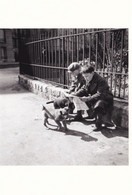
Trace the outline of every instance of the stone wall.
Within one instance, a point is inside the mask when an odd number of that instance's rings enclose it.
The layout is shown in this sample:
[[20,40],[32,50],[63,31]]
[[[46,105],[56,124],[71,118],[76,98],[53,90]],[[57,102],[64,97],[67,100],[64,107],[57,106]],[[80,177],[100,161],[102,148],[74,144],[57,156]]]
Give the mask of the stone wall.
[[48,84],[41,82],[40,81],[31,79],[22,75],[19,75],[19,83],[27,89],[32,92],[39,95],[44,98],[48,100],[53,100],[59,97],[65,97],[64,94],[64,90],[62,88],[58,87],[55,86],[49,83]]

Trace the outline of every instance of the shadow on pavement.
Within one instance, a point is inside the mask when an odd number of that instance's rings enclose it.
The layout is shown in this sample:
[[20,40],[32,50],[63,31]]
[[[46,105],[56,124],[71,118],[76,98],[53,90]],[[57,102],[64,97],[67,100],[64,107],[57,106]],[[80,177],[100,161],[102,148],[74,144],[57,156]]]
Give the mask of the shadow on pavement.
[[66,130],[68,131],[63,130],[59,130],[51,128],[47,129],[49,130],[56,131],[61,133],[65,133],[65,135],[68,135],[82,137],[80,138],[84,141],[90,142],[91,141],[98,141],[98,139],[91,136],[85,133],[71,129]]
[[85,133],[79,131],[73,130],[69,130],[64,132],[66,133],[64,134],[69,135],[77,136],[81,137],[82,140],[90,142],[91,141],[98,141],[98,139],[91,136]]
[[[128,130],[129,129],[125,129],[118,127],[114,130],[112,130],[105,128],[100,129],[102,130],[96,130],[98,129],[93,130],[94,132],[99,131],[106,137],[108,138],[117,137],[118,136],[119,137],[123,137],[128,138],[129,137]],[[94,126],[95,122],[87,121],[88,120],[84,120],[79,122],[83,123],[85,125],[92,125],[93,124]]]
[[128,130],[125,129],[125,130],[118,127],[117,128],[116,130],[112,130],[104,128],[101,129],[101,133],[108,138],[118,137],[116,136],[120,137],[123,137],[128,138],[129,137],[128,134]]

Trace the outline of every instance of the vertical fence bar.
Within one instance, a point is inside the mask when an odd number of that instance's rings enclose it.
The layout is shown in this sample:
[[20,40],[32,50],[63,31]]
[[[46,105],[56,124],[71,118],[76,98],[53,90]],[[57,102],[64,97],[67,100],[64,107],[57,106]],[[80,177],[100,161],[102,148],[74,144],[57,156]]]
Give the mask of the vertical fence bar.
[[[43,56],[42,60],[42,64],[45,65],[46,63],[46,41],[44,41],[43,44],[43,53],[42,58]],[[45,38],[45,33],[43,36],[44,40]],[[44,68],[43,67],[43,69],[44,69]]]
[[[51,65],[54,66],[53,61],[53,40],[51,39]],[[52,81],[54,81],[54,69],[52,69]],[[51,31],[51,38],[53,37],[53,28]],[[56,79],[56,78],[55,77],[55,79]]]
[[[48,65],[49,66],[50,66],[50,42],[49,37],[50,39],[49,28],[48,30]],[[48,67],[48,70],[49,80],[51,79],[51,73],[50,68]]]
[[30,65],[31,61],[30,58],[31,60],[31,45],[27,45],[27,49],[29,54],[29,58],[28,62]]
[[[32,63],[34,63],[34,57],[35,59],[34,50],[34,44],[32,44],[33,46],[33,54],[32,59]],[[32,39],[34,42],[34,36],[32,32]]]
[[[69,65],[69,40],[70,40],[68,36],[67,38],[67,68]],[[67,85],[69,85],[69,76],[67,71]],[[67,36],[69,33],[69,28],[67,31]]]
[[[31,44],[30,47],[30,62],[32,65],[33,61],[32,63],[33,59],[32,61],[33,55],[33,44]],[[32,75],[30,76],[33,76],[33,66],[32,69]]]
[[[64,38],[62,36],[62,67],[64,67]],[[62,33],[63,33],[63,32],[62,31]]]
[[[116,89],[117,87],[116,88],[117,82],[117,73],[116,75],[117,71],[117,67],[115,63],[115,74],[114,87],[114,96],[116,96]],[[115,32],[113,32],[114,34],[114,39],[116,43],[115,36]]]
[[[41,66],[41,50],[40,43],[41,45],[40,41],[38,44],[39,48],[38,47],[39,51],[38,49],[39,55],[38,53],[39,57],[39,63]],[[42,68],[40,66],[40,77],[41,79]],[[38,40],[40,40],[40,38],[38,36]],[[37,35],[39,36],[39,34]]]
[[[52,66],[52,40],[49,40],[49,50],[50,62],[49,66]],[[52,81],[52,77],[53,69],[51,68],[49,68],[50,76],[50,81]],[[49,38],[51,38],[51,30],[49,30]]]
[[[35,64],[39,63],[38,62],[38,43],[35,43],[35,47],[36,49],[35,54],[36,58],[34,59],[36,59]],[[39,66],[38,69],[35,65],[36,69],[35,77],[39,77]],[[37,32],[35,28],[35,42],[37,39]]]
[[[49,67],[51,62],[50,55],[50,40],[48,40],[48,63]],[[48,31],[48,39],[50,38],[49,29]]]
[[[67,68],[69,65],[69,37],[67,37]],[[68,35],[68,30],[67,33]]]
[[[85,48],[85,35],[84,34],[82,35],[83,37],[82,47],[83,51],[83,62],[84,64],[84,60]],[[84,28],[83,30],[83,34],[85,32]]]
[[91,62],[91,32],[89,35],[89,62]]
[[[43,53],[42,57],[43,55],[42,61],[43,65],[46,65],[46,52],[47,54],[46,47],[46,41],[44,40],[44,41],[43,44]],[[44,67],[43,68],[43,72],[42,70],[43,74],[43,78],[42,76],[43,80],[45,76],[44,75],[46,71]],[[44,39],[45,39],[45,33],[44,32],[43,39]]]
[[[58,40],[57,36],[58,34],[58,29],[56,29],[55,34],[56,39],[55,40],[55,66],[59,67],[58,66],[58,46],[57,48]],[[59,70],[57,70],[57,78],[58,78],[57,82],[59,83]]]
[[[37,64],[39,64],[39,43],[40,42],[36,43],[37,49]],[[40,67],[38,67],[38,77],[40,77]],[[38,33],[37,36],[36,40],[38,40]]]
[[112,31],[112,38],[111,36],[112,41],[111,39],[112,43],[111,56],[111,86],[110,87],[112,91],[113,81],[113,76],[114,78],[113,69],[113,60],[114,46],[114,33]]
[[[35,56],[36,56],[35,59],[35,66],[38,62],[38,43],[35,43],[35,49],[36,47]],[[36,65],[35,68],[36,66],[36,70],[35,77],[39,77],[39,66],[38,69]],[[35,37],[35,42],[37,39],[37,34]],[[35,33],[36,35],[36,32]]]
[[[40,63],[42,66],[42,54],[43,50],[42,52],[42,46],[43,42],[40,42],[39,46],[39,50],[40,54],[39,53],[40,57]],[[40,38],[39,38],[41,41],[41,35],[40,33]]]
[[[45,41],[43,41],[42,44],[42,65],[45,65],[45,61],[46,53]],[[41,39],[45,39],[45,32],[42,31]],[[45,70],[43,66],[42,71],[42,79],[44,79],[44,74]]]
[[[36,58],[36,52],[35,54],[36,50],[36,46],[34,42],[34,65],[36,63],[35,56]],[[35,76],[36,71],[36,67],[34,66],[34,75],[32,76]],[[34,38],[33,36],[35,42],[35,30],[34,30],[33,34]]]
[[[33,44],[33,62],[35,65],[35,44]],[[35,41],[35,37],[34,30],[33,31],[33,41]],[[35,74],[35,67],[34,65],[33,72],[33,77]]]
[[105,59],[106,55],[105,54],[106,42],[106,33],[104,31],[103,36],[104,34],[104,39],[103,52],[103,72],[104,74],[105,64]]
[[[62,37],[62,66],[64,68],[65,67],[64,56],[64,47],[65,49],[64,37]],[[65,70],[63,70],[65,69],[61,70],[62,76],[63,74],[63,79],[61,83],[65,84]],[[64,30],[62,28],[62,36],[64,35]]]
[[[55,39],[55,66],[59,66],[57,64],[57,39]],[[55,37],[57,37],[57,29],[55,32]]]
[[[41,66],[42,64],[42,42],[39,42],[39,62]],[[42,79],[42,68],[40,68],[40,76]],[[39,30],[39,40],[41,40],[41,32]]]
[[[42,48],[44,44],[44,42],[41,42],[40,47],[41,59],[40,64],[43,65],[43,56],[44,54],[42,52]],[[43,68],[42,66],[41,74],[41,78],[43,78]],[[41,38],[40,37],[40,39],[41,39]]]
[[[57,60],[56,54],[57,56],[57,39],[55,39],[54,42],[54,48],[55,62],[55,66],[58,66],[57,63],[56,59]],[[55,30],[55,32],[54,36],[56,37],[57,35],[56,31],[57,33],[57,30]],[[56,76],[58,79],[58,75],[57,77],[58,73],[58,69],[56,72]],[[58,83],[58,80],[57,81]]]
[[117,74],[115,72],[115,76],[114,89],[114,96],[116,96],[116,91],[117,79]]
[[29,45],[30,55],[29,60],[32,65],[32,44]]
[[126,87],[125,89],[126,80],[126,76],[124,74],[124,83],[123,96],[124,100],[125,99]]
[[[40,49],[40,42],[38,42],[38,62],[36,63],[40,64],[40,56],[41,58]],[[41,78],[41,67],[39,67],[39,78]],[[37,40],[39,40],[40,30],[38,30],[38,33]]]
[[[35,43],[36,49],[35,55],[36,57],[36,63],[35,64],[39,63],[38,62],[38,43]],[[36,66],[36,70],[37,74],[34,76],[37,77],[35,76],[39,77],[39,67],[37,68]],[[35,40],[37,40],[37,35],[36,38]]]
[[[67,37],[66,35],[65,40],[64,46],[65,44],[64,51],[64,58],[65,68],[67,68]],[[67,86],[68,81],[67,72],[68,71],[64,70],[65,72],[65,83]],[[66,34],[67,36],[67,31],[65,32]]]
[[95,65],[95,69],[96,71],[98,67],[97,63],[99,62],[97,62],[98,58],[98,34],[96,34],[96,54]]
[[[124,33],[122,29],[121,34],[121,53],[120,66],[120,72],[122,72],[122,63],[123,51],[123,47],[124,37]],[[122,77],[120,74],[119,79],[119,98],[121,95],[121,81]]]
[[120,68],[120,72],[122,72],[122,65],[123,53],[124,39],[124,31],[122,29],[121,34],[121,55]]
[[[106,69],[105,69],[105,73],[107,76],[106,76],[107,82],[108,82],[108,78],[109,78],[109,73],[108,73],[108,66],[110,62],[110,57],[109,57],[109,54],[110,54],[109,51],[110,51],[110,42],[109,42],[109,46],[108,46],[108,43],[107,44],[105,44],[106,49],[105,49],[106,50],[107,62],[106,62]],[[108,31],[106,36],[106,38],[107,36],[110,37],[108,36]],[[108,48],[109,47],[109,48]]]
[[[30,45],[31,49],[31,56],[30,61],[32,65],[33,62],[33,44]],[[30,32],[31,40],[32,38],[32,34]],[[32,77],[33,75],[33,66],[32,68]]]
[[[58,48],[59,46],[59,67],[61,66],[61,40],[59,36],[59,34],[60,28],[58,31],[58,36],[59,44]],[[61,82],[61,80],[60,75],[61,77],[60,73],[61,73],[59,68],[59,82],[60,84]]]
[[74,59],[74,36],[72,36],[72,63]]
[[[79,61],[79,35],[77,35],[77,62]],[[77,30],[77,34],[78,34],[78,28]]]
[[[54,50],[55,40],[53,38],[52,43],[52,66],[55,66],[54,53],[55,55]],[[56,72],[54,68],[53,73],[53,82],[55,80],[56,82]],[[52,37],[54,37],[54,29],[52,29]]]
[[[36,43],[37,49],[37,59],[36,63],[39,64],[39,43]],[[40,66],[38,69],[38,77],[40,77]],[[36,40],[38,40],[38,32],[37,35]]]
[[[47,40],[45,41],[46,49],[46,66],[48,66],[48,41]],[[48,79],[48,74],[49,76],[48,69],[48,68],[45,68],[45,79]],[[45,38],[46,40],[48,36],[47,34],[48,34],[46,30],[45,34]]]

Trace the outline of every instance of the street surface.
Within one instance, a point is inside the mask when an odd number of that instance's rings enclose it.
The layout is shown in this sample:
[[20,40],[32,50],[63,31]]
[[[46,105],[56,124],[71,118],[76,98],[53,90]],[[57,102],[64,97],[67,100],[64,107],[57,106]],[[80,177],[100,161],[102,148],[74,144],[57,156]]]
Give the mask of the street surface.
[[[43,99],[39,96],[32,93],[28,91],[18,84],[18,80],[19,68],[9,68],[7,69],[0,69],[0,165],[128,165],[128,130],[119,129],[112,131],[106,129],[102,129],[102,131],[94,131],[95,127],[94,123],[87,122],[71,122],[68,126],[69,131],[57,131],[53,125],[52,130],[47,130],[43,125],[43,119],[42,104],[45,104],[46,100]],[[52,109],[52,104],[47,108]],[[53,124],[55,123],[52,120],[51,122]]]

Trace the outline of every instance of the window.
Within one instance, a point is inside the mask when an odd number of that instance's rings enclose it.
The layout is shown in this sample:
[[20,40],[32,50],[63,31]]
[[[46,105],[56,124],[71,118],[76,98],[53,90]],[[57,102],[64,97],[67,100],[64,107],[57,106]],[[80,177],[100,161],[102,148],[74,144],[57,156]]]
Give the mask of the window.
[[1,59],[4,61],[6,61],[7,57],[6,48],[5,47],[1,47]]
[[5,38],[4,30],[1,30],[0,28],[0,42],[4,42]]

